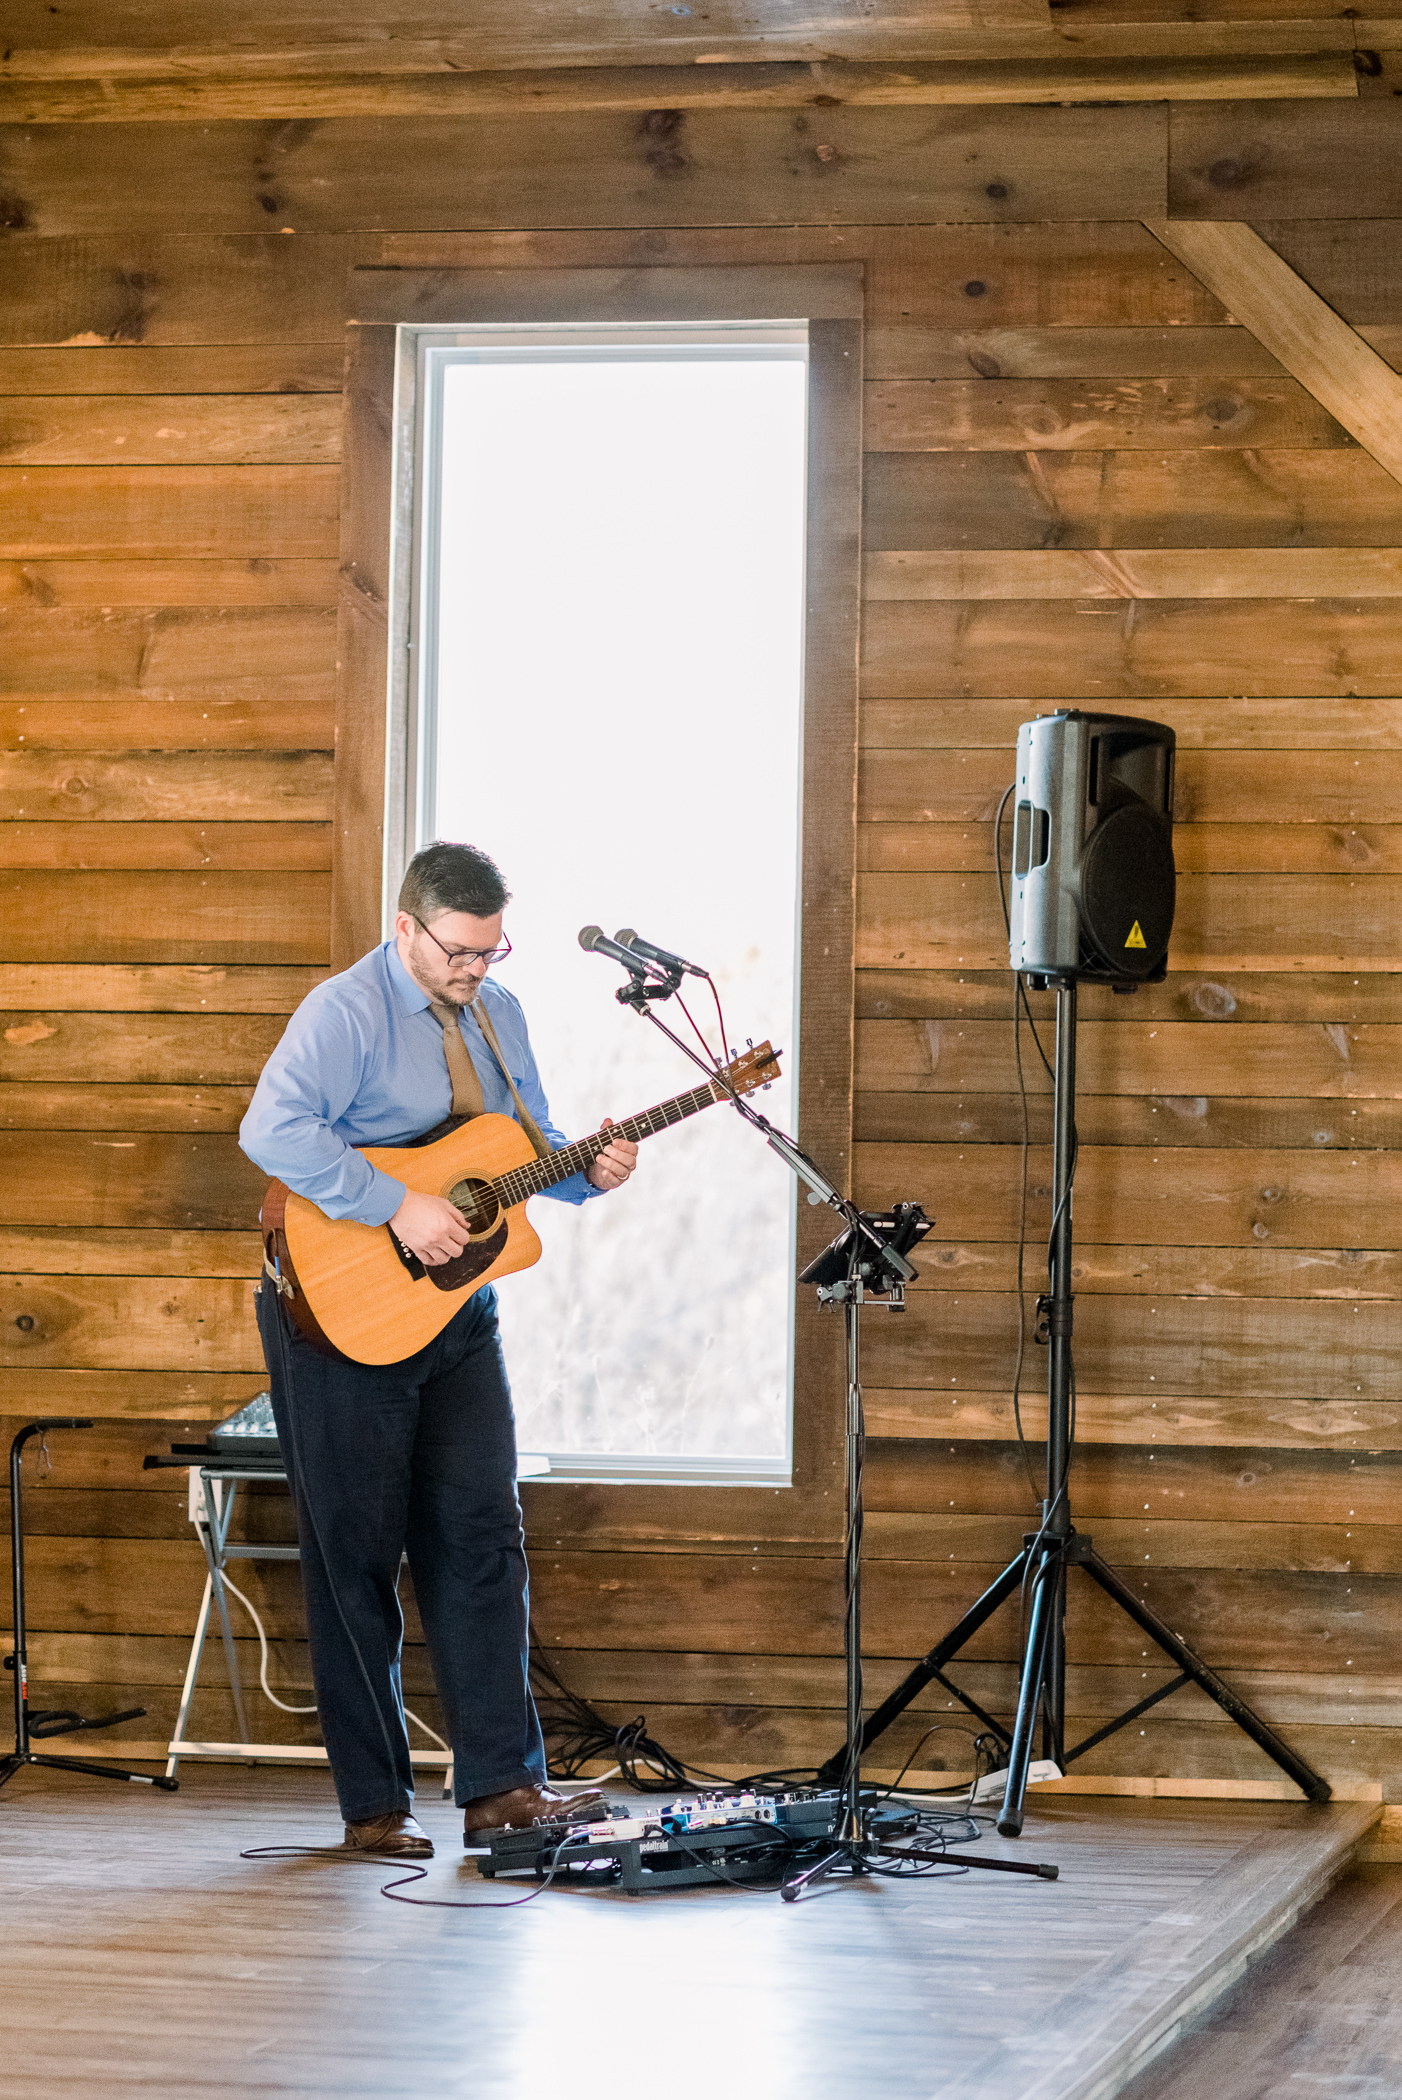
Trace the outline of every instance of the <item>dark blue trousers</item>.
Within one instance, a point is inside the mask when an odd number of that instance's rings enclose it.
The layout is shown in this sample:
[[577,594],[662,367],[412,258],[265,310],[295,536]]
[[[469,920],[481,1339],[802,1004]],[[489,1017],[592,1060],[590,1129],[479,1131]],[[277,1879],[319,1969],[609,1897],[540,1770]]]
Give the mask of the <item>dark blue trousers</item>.
[[491,1286],[474,1294],[432,1344],[387,1367],[344,1364],[320,1354],[295,1328],[266,1279],[258,1290],[258,1318],[277,1426],[296,1510],[312,1667],[320,1721],[343,1817],[354,1822],[410,1807],[414,1791],[401,1687],[402,1614],[397,1593],[401,1559],[406,1550],[453,1755],[457,1802],[543,1781],[546,1758],[528,1682],[528,1581],[517,1492],[514,1424]]

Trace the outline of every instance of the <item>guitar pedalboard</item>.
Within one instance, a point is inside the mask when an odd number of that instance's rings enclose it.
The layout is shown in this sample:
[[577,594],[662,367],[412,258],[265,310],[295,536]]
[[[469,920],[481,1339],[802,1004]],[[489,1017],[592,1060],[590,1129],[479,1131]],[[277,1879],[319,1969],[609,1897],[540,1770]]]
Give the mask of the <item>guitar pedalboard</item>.
[[634,1894],[709,1884],[775,1883],[800,1847],[831,1836],[841,1802],[836,1791],[796,1790],[771,1794],[702,1794],[655,1806],[638,1800],[612,1804],[609,1820],[576,1825],[563,1832],[558,1824],[483,1833],[484,1849],[478,1856],[478,1872],[486,1878],[528,1874],[541,1881],[549,1876],[556,1885],[617,1889]]

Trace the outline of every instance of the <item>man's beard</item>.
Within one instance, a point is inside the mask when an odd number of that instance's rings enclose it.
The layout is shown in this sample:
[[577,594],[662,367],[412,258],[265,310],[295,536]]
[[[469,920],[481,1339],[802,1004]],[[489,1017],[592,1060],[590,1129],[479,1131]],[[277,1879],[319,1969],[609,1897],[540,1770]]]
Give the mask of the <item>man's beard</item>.
[[466,986],[457,981],[435,989],[434,996],[438,1002],[446,1005],[459,1012],[465,1011],[474,1004],[480,989],[480,981]]
[[407,959],[410,964],[410,975],[431,1000],[448,1006],[460,1012],[472,1005],[480,992],[482,980],[443,979],[426,968],[419,957],[411,953]]

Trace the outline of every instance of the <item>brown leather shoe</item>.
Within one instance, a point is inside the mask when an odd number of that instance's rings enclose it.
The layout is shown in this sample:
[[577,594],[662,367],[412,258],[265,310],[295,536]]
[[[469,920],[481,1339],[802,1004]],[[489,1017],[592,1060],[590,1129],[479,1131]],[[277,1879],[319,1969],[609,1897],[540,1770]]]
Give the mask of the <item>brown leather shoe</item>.
[[433,1844],[411,1813],[396,1810],[375,1818],[345,1824],[345,1844],[347,1848],[381,1857],[425,1859],[435,1856]]
[[588,1788],[567,1795],[547,1785],[531,1785],[479,1798],[467,1804],[464,1811],[464,1844],[468,1844],[479,1833],[549,1824],[565,1825],[606,1820],[611,1812],[600,1789]]

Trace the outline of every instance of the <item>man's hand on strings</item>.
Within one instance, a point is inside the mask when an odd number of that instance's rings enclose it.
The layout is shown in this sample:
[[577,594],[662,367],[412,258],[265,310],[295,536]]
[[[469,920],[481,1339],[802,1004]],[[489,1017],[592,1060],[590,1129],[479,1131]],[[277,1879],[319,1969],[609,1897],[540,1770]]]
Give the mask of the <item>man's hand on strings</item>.
[[[619,1138],[610,1142],[586,1172],[586,1180],[593,1186],[601,1190],[610,1191],[621,1187],[631,1176],[636,1166],[638,1151],[637,1143]],[[614,1119],[604,1118],[601,1129],[610,1128]]]
[[470,1235],[467,1221],[461,1212],[445,1198],[410,1190],[390,1222],[390,1228],[400,1243],[427,1266],[435,1266],[454,1258],[466,1246]]

